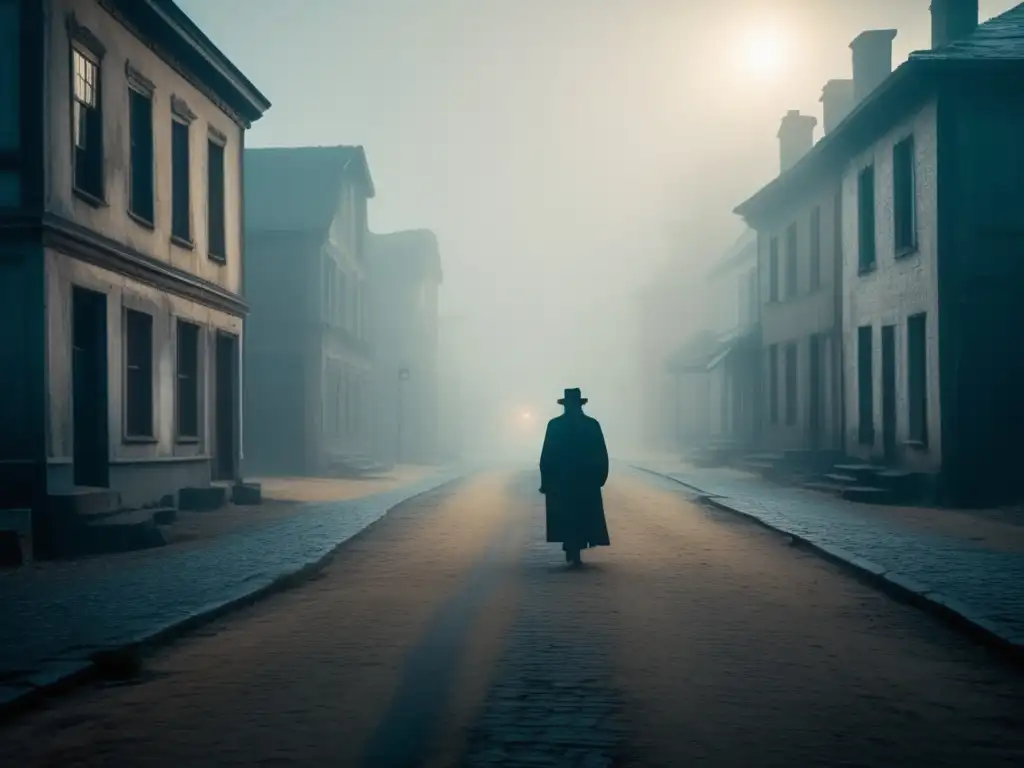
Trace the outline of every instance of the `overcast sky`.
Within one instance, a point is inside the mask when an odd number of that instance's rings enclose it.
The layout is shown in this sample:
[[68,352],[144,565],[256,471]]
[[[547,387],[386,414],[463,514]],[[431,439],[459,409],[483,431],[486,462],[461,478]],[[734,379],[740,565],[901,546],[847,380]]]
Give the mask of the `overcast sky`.
[[[440,236],[445,270],[442,310],[485,317],[511,348],[528,349],[544,336],[585,322],[582,307],[632,289],[668,257],[687,264],[702,264],[725,248],[742,230],[731,209],[777,174],[776,134],[781,116],[793,107],[820,116],[819,92],[827,79],[851,76],[849,42],[864,28],[896,28],[895,64],[912,50],[929,47],[929,0],[179,0],[180,4],[274,104],[248,137],[249,146],[365,144],[379,195],[371,207],[371,227],[378,231],[428,226]],[[1012,0],[981,0],[982,19],[1014,6]],[[771,67],[751,53],[774,46],[782,50]],[[568,341],[563,336],[541,360],[551,364]]]

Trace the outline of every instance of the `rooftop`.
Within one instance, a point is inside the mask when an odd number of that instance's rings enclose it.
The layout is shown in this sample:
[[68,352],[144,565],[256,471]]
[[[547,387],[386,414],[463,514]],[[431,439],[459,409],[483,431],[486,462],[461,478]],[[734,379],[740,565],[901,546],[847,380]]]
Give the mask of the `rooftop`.
[[244,172],[246,228],[270,231],[298,231],[327,230],[337,211],[343,178],[352,173],[366,186],[368,198],[375,194],[363,146],[319,146],[307,147],[245,149]]

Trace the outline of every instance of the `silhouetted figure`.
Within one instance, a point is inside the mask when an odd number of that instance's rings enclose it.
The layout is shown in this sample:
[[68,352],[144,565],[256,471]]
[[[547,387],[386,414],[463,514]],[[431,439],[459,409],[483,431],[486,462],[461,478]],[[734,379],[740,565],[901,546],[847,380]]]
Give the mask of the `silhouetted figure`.
[[601,492],[609,473],[609,459],[603,433],[598,421],[584,414],[582,408],[588,401],[578,388],[565,390],[563,398],[557,401],[565,407],[565,413],[548,422],[540,462],[541,484],[540,492],[546,495],[547,542],[562,542],[567,562],[577,566],[581,564],[580,551],[589,547],[610,545]]

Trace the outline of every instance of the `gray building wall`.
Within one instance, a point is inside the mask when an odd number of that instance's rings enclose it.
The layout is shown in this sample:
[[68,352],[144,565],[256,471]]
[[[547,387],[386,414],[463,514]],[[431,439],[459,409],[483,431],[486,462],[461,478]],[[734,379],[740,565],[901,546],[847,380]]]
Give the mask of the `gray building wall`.
[[[940,368],[938,253],[939,243],[937,175],[938,150],[937,101],[931,100],[894,126],[851,160],[843,176],[843,298],[843,342],[846,350],[844,368],[846,421],[845,450],[852,456],[867,460],[883,458],[881,327],[895,325],[896,436],[897,460],[911,469],[937,473],[941,467],[943,441],[941,415],[943,397],[939,374]],[[926,312],[928,431],[928,445],[908,446],[909,414],[907,363],[907,317]],[[915,252],[896,256],[893,207],[893,146],[907,136],[914,136],[917,244]],[[858,176],[862,169],[874,164],[876,267],[862,275],[859,266]],[[872,327],[874,438],[859,435],[858,358],[858,327]]]
[[[837,448],[841,446],[840,324],[841,316],[837,287],[841,284],[840,247],[836,233],[836,201],[839,183],[837,178],[834,184],[825,183],[781,209],[767,221],[757,223],[760,320],[762,344],[763,398],[761,437],[764,447],[774,450],[786,449]],[[811,375],[811,336],[816,334],[822,339],[822,408],[818,445],[813,442],[810,389]],[[785,347],[795,344],[797,364],[796,418],[792,424],[786,424],[786,402]],[[786,231],[794,224],[797,232],[797,291],[795,296],[786,296]],[[820,209],[820,282],[817,288],[811,288],[811,241],[810,234],[812,209]],[[769,351],[773,344],[778,350],[778,420],[772,422]],[[771,301],[770,249],[773,236],[778,242],[778,301]]]

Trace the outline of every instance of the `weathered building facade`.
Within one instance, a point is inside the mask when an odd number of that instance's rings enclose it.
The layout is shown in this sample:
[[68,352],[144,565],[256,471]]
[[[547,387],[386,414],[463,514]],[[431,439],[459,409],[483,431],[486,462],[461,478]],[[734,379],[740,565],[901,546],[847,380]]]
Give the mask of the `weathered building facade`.
[[840,228],[839,175],[823,175],[797,191],[775,192],[778,184],[811,148],[817,119],[792,110],[783,118],[779,133],[781,172],[779,178],[736,210],[757,233],[758,293],[761,355],[760,366],[760,406],[756,429],[759,446],[769,450],[833,451],[841,448],[841,381]]
[[251,149],[246,151],[246,293],[251,305],[245,352],[245,447],[247,472],[262,474],[318,474],[367,457],[372,453],[371,392],[371,349],[367,319],[368,242],[367,207],[376,193],[363,147],[319,147]]
[[124,505],[140,505],[185,487],[238,478],[240,454],[240,354],[246,305],[242,293],[242,156],[245,131],[270,104],[171,0],[0,0],[0,315],[6,336],[0,351],[0,505],[41,507],[47,494],[69,493],[82,486],[118,490]]
[[443,279],[437,237],[428,230],[413,230],[384,234],[371,234],[370,282],[368,322],[374,351],[372,407],[375,456],[387,463],[433,463],[438,457],[439,360],[438,319],[438,291]]
[[935,0],[932,5],[933,47],[916,53],[893,72],[891,65],[893,29],[863,33],[854,43],[854,109],[794,166],[739,209],[754,218],[823,187],[839,189],[838,232],[844,409],[843,448],[852,456],[927,473],[937,478],[941,498],[956,503],[986,503],[1020,494],[1014,475],[1023,457],[1018,437],[1024,429],[1024,417],[1014,401],[1024,382],[1024,358],[1011,340],[1024,324],[1019,294],[1024,285],[1024,227],[1019,212],[1024,201],[1019,182],[1024,170],[1019,138],[1024,130],[1021,96],[1024,68],[1024,4],[979,26],[977,2]]

